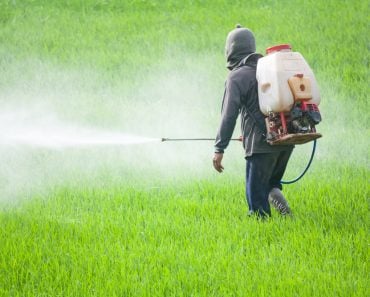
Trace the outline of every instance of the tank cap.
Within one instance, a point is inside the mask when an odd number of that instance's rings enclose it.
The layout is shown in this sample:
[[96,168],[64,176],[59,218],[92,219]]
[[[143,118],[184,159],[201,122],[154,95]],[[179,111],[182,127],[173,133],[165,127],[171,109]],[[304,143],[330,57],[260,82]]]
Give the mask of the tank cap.
[[291,51],[291,49],[292,49],[290,44],[280,44],[282,45],[278,45],[270,47],[266,49],[266,53],[267,55],[277,51],[287,50]]

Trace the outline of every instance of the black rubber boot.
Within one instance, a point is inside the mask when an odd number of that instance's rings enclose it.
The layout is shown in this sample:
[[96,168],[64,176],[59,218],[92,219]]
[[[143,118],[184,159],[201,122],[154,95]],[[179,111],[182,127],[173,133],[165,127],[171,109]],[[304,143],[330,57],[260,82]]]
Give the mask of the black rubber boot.
[[279,188],[274,188],[270,191],[268,199],[270,204],[282,215],[290,215],[291,213],[291,211],[287,201]]

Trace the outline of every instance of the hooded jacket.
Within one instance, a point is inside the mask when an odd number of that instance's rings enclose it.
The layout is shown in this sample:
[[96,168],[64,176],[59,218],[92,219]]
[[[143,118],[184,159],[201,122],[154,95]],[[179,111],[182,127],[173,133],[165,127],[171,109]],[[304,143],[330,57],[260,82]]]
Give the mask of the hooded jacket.
[[266,141],[266,132],[265,117],[259,109],[258,92],[256,76],[256,69],[258,60],[262,55],[255,53],[255,40],[252,32],[245,28],[238,27],[230,32],[227,38],[226,43],[225,51],[227,63],[227,67],[230,71],[225,84],[225,89],[222,103],[221,122],[217,134],[215,144],[215,152],[222,154],[228,145],[233,133],[238,115],[241,114],[241,129],[246,157],[250,156],[255,153],[268,153],[272,152],[293,149],[292,145],[284,146],[271,146]]

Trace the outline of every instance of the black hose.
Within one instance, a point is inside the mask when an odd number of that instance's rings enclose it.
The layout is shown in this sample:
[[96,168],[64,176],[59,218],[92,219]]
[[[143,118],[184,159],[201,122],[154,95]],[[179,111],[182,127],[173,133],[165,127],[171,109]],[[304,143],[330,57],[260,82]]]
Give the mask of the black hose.
[[312,163],[316,148],[316,140],[313,141],[313,146],[311,156],[309,161],[306,167],[302,173],[297,177],[296,178],[289,181],[281,181],[282,184],[291,184],[296,182],[302,178],[306,173],[311,165],[311,163]]

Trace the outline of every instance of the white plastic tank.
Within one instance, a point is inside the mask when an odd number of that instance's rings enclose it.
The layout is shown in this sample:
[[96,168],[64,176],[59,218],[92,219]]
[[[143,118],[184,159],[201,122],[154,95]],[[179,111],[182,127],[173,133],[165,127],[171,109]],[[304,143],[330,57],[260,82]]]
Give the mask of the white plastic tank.
[[318,86],[313,72],[303,57],[300,53],[291,51],[291,46],[287,44],[280,45],[271,47],[266,50],[267,55],[258,60],[256,74],[258,85],[259,104],[262,113],[266,115],[271,111],[274,112],[287,112],[291,110],[295,101],[294,96],[288,83],[288,80],[293,77],[303,77],[309,84],[309,89],[310,97],[306,98],[306,102],[319,105],[320,101],[320,96]]

